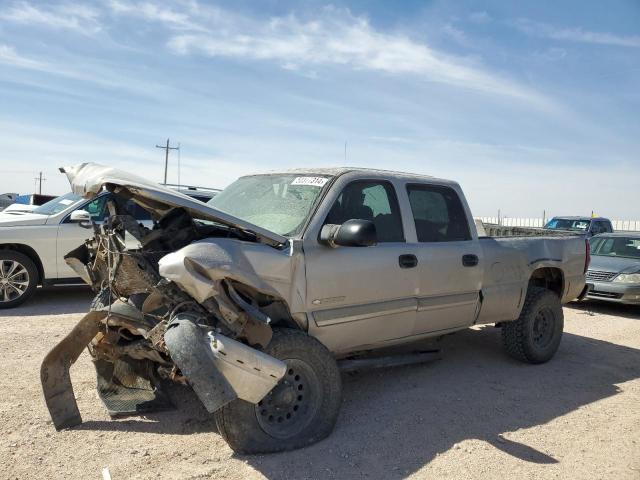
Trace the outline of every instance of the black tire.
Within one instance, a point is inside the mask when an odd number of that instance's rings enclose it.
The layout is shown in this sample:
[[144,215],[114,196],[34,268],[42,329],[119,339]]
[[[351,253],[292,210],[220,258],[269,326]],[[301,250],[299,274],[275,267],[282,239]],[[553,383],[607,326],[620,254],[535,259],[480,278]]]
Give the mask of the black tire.
[[34,262],[27,256],[21,253],[9,250],[0,250],[0,309],[4,309],[13,308],[20,305],[30,298],[34,293],[40,280],[38,270]]
[[502,323],[502,338],[504,347],[509,355],[521,361],[534,364],[544,363],[551,359],[557,351],[561,341],[564,323],[563,311],[559,297],[552,291],[539,287],[529,287],[523,308],[519,318],[515,321]]
[[214,414],[219,432],[235,452],[248,454],[276,452],[300,448],[316,442],[328,436],[333,429],[341,406],[341,376],[334,357],[319,341],[298,330],[282,328],[274,330],[273,338],[264,352],[286,362],[289,368],[285,376],[275,388],[257,405],[238,399],[223,407]]

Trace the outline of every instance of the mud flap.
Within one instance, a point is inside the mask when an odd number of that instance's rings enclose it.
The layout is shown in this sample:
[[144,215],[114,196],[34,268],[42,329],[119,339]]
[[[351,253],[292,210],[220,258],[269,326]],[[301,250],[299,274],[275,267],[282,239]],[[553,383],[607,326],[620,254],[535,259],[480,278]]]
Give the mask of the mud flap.
[[184,375],[207,410],[212,413],[237,398],[256,403],[272,390],[286,372],[286,363],[241,343],[205,328],[199,327],[189,315],[183,314],[176,317],[168,326],[164,336],[165,342],[173,361]]
[[74,363],[85,348],[100,330],[100,320],[104,317],[104,313],[93,311],[84,316],[67,336],[46,355],[41,366],[41,381],[46,404],[56,430],[60,430],[80,424],[82,420],[75,398],[69,372],[70,367]]

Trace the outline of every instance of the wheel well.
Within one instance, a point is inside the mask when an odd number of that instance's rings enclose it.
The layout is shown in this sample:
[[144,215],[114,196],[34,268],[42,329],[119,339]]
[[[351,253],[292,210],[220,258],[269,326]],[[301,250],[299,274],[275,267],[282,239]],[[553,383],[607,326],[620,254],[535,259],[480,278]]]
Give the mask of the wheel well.
[[544,288],[554,292],[561,298],[564,290],[564,277],[561,269],[552,267],[544,267],[534,270],[529,281],[529,286],[535,286]]
[[34,263],[38,271],[39,277],[39,284],[42,284],[44,281],[44,271],[42,263],[37,253],[33,248],[23,244],[4,244],[0,246],[0,250],[9,250],[21,253],[25,255],[31,259]]

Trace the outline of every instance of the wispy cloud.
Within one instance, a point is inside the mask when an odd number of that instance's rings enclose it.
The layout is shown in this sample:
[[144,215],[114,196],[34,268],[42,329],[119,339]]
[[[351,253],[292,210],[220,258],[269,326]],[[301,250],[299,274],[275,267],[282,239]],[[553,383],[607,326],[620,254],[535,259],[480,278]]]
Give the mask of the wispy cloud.
[[22,68],[38,70],[42,70],[47,66],[41,62],[25,57],[17,53],[14,47],[0,43],[0,63],[3,63]]
[[38,25],[56,29],[61,29],[72,30],[80,33],[87,34],[95,33],[101,29],[99,22],[100,12],[96,9],[83,4],[71,3],[47,6],[48,7],[36,6],[28,2],[17,2],[0,12],[0,19],[10,22],[25,25]]
[[516,28],[529,35],[550,39],[593,44],[640,48],[640,36],[636,35],[618,35],[606,32],[594,32],[585,30],[581,28],[572,28],[558,27],[544,23],[535,22],[528,19],[518,19],[513,23]]
[[[162,23],[172,28],[192,30],[204,30],[204,28],[191,19],[190,13],[185,12],[181,12],[166,5],[170,2],[160,4],[149,2],[123,2],[119,0],[110,0],[108,5],[112,12],[116,14],[135,17],[149,21]],[[197,3],[192,3],[189,10],[192,12],[198,8]]]
[[[418,41],[403,33],[390,33],[376,30],[365,17],[355,16],[346,10],[329,7],[313,20],[304,20],[293,14],[279,17],[273,17],[266,22],[244,17],[227,15],[217,8],[214,16],[207,17],[207,32],[186,32],[172,35],[168,43],[169,48],[176,53],[184,55],[194,53],[214,57],[273,62],[288,70],[314,68],[325,66],[344,67],[393,75],[414,75],[428,81],[438,82],[494,95],[515,98],[544,109],[553,108],[552,103],[542,95],[530,88],[493,71],[477,62],[438,51],[422,41]],[[204,31],[204,26],[197,24]]]
[[492,17],[485,11],[476,11],[478,12],[473,12],[468,15],[469,22],[470,21],[479,24],[484,24],[488,23],[492,21]]

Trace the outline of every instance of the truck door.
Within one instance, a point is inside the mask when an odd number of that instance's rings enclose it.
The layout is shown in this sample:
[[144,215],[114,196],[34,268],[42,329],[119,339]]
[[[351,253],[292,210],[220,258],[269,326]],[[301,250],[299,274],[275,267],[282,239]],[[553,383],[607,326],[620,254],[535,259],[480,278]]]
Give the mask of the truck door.
[[415,290],[417,286],[417,262],[415,247],[406,244],[395,187],[390,182],[379,180],[357,180],[345,185],[337,197],[322,224],[341,224],[350,219],[363,219],[375,222],[378,244],[371,247],[343,247],[331,248],[318,243],[316,234],[317,230],[304,241],[307,288],[307,311],[311,311],[310,329],[317,338],[334,351],[347,350],[356,346],[372,346],[390,340],[410,335],[414,325],[417,305]]
[[421,334],[471,325],[475,319],[479,305],[479,296],[482,278],[481,249],[476,235],[471,232],[468,219],[460,197],[454,188],[444,185],[420,184],[408,184],[406,188],[415,226],[417,242],[411,246],[417,255],[419,284],[417,318],[413,334]]

